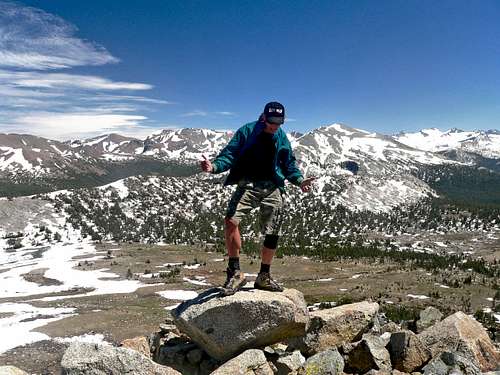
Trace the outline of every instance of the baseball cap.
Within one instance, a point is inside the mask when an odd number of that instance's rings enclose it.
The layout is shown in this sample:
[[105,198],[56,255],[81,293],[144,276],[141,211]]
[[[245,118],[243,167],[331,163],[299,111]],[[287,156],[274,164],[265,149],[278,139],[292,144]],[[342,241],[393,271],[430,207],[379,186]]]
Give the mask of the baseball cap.
[[270,102],[265,105],[264,112],[263,112],[266,117],[267,122],[275,124],[280,124],[280,125],[284,123],[285,111],[285,109],[283,105],[278,102]]

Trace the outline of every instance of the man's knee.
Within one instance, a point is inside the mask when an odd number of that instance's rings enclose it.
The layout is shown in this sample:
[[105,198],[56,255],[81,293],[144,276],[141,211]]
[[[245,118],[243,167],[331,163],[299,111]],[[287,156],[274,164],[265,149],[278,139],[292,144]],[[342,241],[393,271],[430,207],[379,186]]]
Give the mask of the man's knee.
[[277,248],[278,241],[279,237],[278,235],[266,234],[264,240],[264,244],[263,242],[264,247],[268,248],[269,249],[273,249],[273,250]]
[[225,225],[225,229],[228,231],[233,231],[237,229],[239,224],[239,222],[232,217],[226,217],[224,220]]

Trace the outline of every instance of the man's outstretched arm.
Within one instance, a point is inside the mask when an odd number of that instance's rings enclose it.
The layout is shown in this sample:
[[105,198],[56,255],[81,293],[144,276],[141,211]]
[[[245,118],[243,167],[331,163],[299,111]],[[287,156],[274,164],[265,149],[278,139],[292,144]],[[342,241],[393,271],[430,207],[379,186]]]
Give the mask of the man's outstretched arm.
[[316,177],[310,177],[303,179],[303,180],[300,185],[302,192],[310,192],[312,188],[312,183],[318,178]]
[[205,155],[203,155],[203,159],[205,160],[200,161],[200,166],[203,172],[212,173],[213,171],[213,166],[210,160],[207,159]]
[[303,192],[310,192],[311,190],[313,181],[316,180],[316,177],[312,177],[304,178],[302,173],[297,165],[296,159],[292,150],[291,146],[288,141],[288,143],[286,146],[286,152],[285,157],[283,162],[285,177],[293,184],[300,187]]
[[204,160],[200,161],[200,165],[201,169],[205,172],[212,173],[221,173],[229,169],[233,166],[239,155],[242,145],[243,141],[243,137],[239,129],[234,135],[230,141],[226,146],[212,162],[203,156]]

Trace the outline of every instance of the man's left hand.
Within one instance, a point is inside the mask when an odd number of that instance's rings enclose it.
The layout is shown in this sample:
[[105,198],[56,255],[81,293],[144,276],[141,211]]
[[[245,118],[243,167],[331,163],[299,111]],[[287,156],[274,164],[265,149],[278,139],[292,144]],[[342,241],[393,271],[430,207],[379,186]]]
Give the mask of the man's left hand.
[[300,187],[303,193],[304,192],[310,192],[312,188],[312,185],[313,181],[317,179],[317,177],[311,177],[304,179],[301,184]]

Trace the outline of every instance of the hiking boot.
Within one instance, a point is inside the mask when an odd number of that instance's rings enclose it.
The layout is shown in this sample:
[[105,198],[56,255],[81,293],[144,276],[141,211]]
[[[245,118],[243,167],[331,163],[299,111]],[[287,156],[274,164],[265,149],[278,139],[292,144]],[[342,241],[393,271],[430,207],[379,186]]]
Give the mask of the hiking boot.
[[227,278],[222,288],[223,289],[222,294],[225,296],[233,295],[237,291],[241,289],[246,283],[246,279],[244,273],[239,270],[232,271],[228,268],[226,271],[227,275]]
[[268,272],[262,272],[260,273],[259,273],[254,283],[254,287],[257,289],[269,291],[274,292],[282,292],[284,289],[273,280]]

